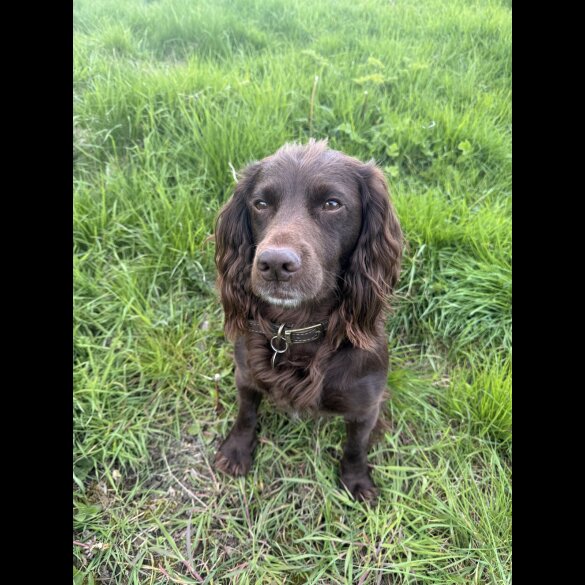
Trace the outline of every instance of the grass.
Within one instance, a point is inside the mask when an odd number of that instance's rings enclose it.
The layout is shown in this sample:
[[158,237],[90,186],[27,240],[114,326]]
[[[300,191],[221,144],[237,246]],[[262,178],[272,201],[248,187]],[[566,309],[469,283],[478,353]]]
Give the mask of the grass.
[[[504,584],[511,578],[511,5],[497,0],[299,1],[76,0],[74,7],[74,582],[127,584],[214,583]],[[382,497],[371,510],[350,500],[337,484],[337,462],[343,445],[343,424],[335,419],[293,421],[267,407],[261,409],[261,440],[250,476],[236,481],[215,473],[210,461],[236,413],[232,350],[222,335],[222,315],[214,288],[213,243],[209,241],[215,215],[234,187],[232,170],[271,153],[286,141],[306,139],[328,137],[331,146],[366,160],[373,157],[385,171],[408,242],[401,281],[387,329],[391,356],[389,415],[391,427],[369,456]]]

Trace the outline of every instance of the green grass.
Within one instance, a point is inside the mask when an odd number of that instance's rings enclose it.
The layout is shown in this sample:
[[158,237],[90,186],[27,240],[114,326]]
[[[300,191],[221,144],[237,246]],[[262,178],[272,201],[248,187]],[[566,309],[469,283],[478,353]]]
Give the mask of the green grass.
[[[301,1],[77,0],[74,4],[74,579],[77,584],[250,583],[511,584],[511,3],[492,0]],[[369,456],[382,497],[372,510],[352,501],[337,486],[337,463],[344,441],[342,420],[296,421],[263,406],[261,440],[250,476],[236,481],[217,474],[210,463],[236,412],[232,349],[223,338],[221,309],[214,289],[213,243],[209,241],[216,213],[233,188],[233,170],[273,152],[286,141],[328,137],[331,146],[366,160],[373,157],[385,171],[408,243],[400,285],[387,327],[391,356],[389,416],[391,427]]]

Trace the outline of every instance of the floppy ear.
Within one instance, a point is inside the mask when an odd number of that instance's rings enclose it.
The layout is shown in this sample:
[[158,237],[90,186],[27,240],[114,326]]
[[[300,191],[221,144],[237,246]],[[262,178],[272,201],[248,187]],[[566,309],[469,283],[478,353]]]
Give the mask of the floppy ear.
[[220,211],[216,222],[215,231],[216,249],[215,260],[218,274],[217,283],[225,315],[224,332],[229,339],[234,339],[238,333],[246,331],[252,300],[250,285],[250,275],[254,252],[254,241],[246,201],[247,196],[254,186],[260,166],[258,162],[244,170],[232,196]]
[[388,298],[399,278],[403,243],[402,232],[390,199],[387,185],[383,173],[372,163],[360,166],[357,177],[362,203],[362,221],[361,232],[345,273],[342,293],[342,301],[339,312],[342,321],[345,325],[345,335],[354,346],[367,350],[373,350],[375,346],[375,335],[383,319],[382,312],[388,308]]

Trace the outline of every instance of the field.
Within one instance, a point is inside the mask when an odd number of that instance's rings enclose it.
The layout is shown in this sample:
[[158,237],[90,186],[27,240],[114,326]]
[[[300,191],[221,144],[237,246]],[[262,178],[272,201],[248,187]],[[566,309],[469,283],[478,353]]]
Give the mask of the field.
[[[74,584],[278,584],[511,584],[511,2],[488,0],[74,0],[74,475]],[[329,139],[330,146],[365,160],[373,158],[384,170],[408,244],[387,330],[391,353],[389,430],[369,454],[381,495],[372,508],[354,502],[338,487],[337,464],[345,434],[342,419],[294,421],[266,406],[261,407],[261,439],[250,476],[236,481],[213,470],[213,455],[236,413],[232,349],[223,337],[221,308],[214,287],[213,228],[216,212],[234,188],[234,171],[292,141],[306,142],[311,137]]]

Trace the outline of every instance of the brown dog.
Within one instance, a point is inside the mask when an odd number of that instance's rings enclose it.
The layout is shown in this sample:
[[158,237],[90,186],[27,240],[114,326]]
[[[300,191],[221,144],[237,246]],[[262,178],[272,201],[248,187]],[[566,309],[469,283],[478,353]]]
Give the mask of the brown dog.
[[341,463],[341,481],[355,498],[369,500],[377,494],[367,466],[368,439],[377,422],[385,391],[388,367],[387,338],[384,329],[384,314],[389,296],[399,276],[403,234],[391,204],[383,173],[371,163],[367,164],[328,148],[325,142],[311,141],[307,146],[287,145],[244,171],[233,196],[219,213],[216,229],[218,284],[225,315],[226,336],[235,340],[236,384],[239,395],[239,412],[233,428],[217,453],[216,466],[231,475],[243,475],[249,470],[256,441],[257,409],[263,395],[286,409],[339,414],[346,420],[347,438]]

